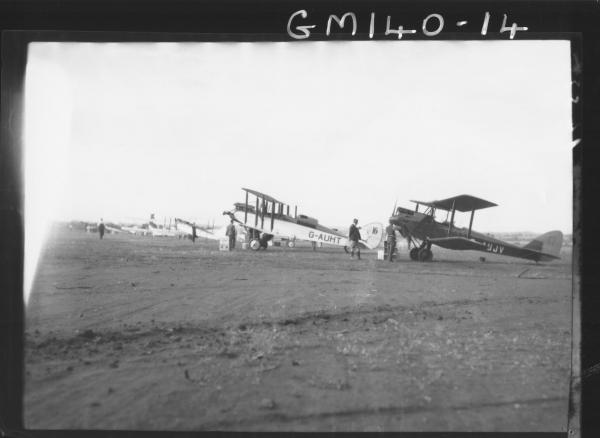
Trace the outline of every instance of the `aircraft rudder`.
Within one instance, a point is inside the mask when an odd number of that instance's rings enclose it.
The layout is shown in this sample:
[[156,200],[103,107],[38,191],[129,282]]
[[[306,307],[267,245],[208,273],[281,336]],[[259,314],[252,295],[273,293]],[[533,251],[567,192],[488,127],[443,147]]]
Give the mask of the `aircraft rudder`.
[[563,232],[555,230],[543,234],[535,238],[530,242],[524,246],[525,249],[529,249],[559,258],[560,251],[562,247],[563,241]]
[[361,227],[361,233],[363,234],[362,239],[365,243],[366,246],[370,249],[375,249],[380,245],[383,238],[384,228],[382,224],[374,222],[365,225]]

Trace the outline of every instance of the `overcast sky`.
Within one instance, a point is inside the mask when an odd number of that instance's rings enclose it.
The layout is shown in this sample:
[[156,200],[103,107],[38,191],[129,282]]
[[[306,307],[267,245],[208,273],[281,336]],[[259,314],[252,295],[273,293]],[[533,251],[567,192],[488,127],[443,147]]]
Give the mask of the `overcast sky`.
[[242,187],[257,189],[298,207],[299,211],[318,218],[325,225],[345,226],[356,216],[361,222],[386,221],[395,203],[411,207],[410,198],[428,201],[465,193],[487,199],[500,205],[476,214],[473,228],[482,231],[571,231],[572,170],[570,48],[568,41],[518,41],[448,42],[369,41],[361,42],[127,44],[106,43],[33,43],[29,48],[26,84],[26,219],[29,224],[44,217],[98,221],[146,220],[152,212],[159,217],[180,217],[200,221],[223,221],[222,212],[243,199]]

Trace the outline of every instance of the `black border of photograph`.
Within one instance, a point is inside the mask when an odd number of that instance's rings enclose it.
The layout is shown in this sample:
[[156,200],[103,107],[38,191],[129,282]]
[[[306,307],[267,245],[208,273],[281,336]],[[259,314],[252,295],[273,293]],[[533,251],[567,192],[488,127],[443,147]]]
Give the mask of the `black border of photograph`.
[[[573,116],[573,139],[576,145],[573,151],[573,228],[574,250],[573,256],[574,320],[571,390],[569,411],[570,431],[563,433],[530,433],[525,436],[596,436],[600,430],[596,408],[600,392],[600,339],[598,335],[598,259],[596,255],[600,223],[594,215],[599,183],[597,163],[600,123],[600,9],[598,2],[522,1],[505,2],[475,1],[379,1],[375,2],[291,1],[235,1],[215,2],[187,0],[165,1],[118,0],[62,1],[29,0],[0,3],[1,54],[0,213],[0,291],[0,353],[0,431],[3,436],[80,436],[82,431],[51,431],[23,430],[23,333],[24,329],[23,272],[24,243],[22,138],[24,77],[28,41],[218,41],[245,40],[262,41],[395,39],[401,36],[384,28],[372,28],[367,20],[360,20],[355,32],[348,27],[344,32],[328,33],[325,24],[330,13],[340,16],[349,11],[364,18],[373,12],[382,16],[401,17],[405,27],[419,30],[402,38],[426,40],[504,40],[510,38],[510,29],[499,32],[500,22],[489,23],[488,32],[482,33],[482,14],[488,10],[494,18],[509,14],[512,21],[518,22],[513,37],[520,39],[569,39],[572,43]],[[294,36],[289,31],[290,16],[303,10],[317,26]],[[440,14],[449,22],[468,21],[460,30],[436,32],[435,20],[423,23],[430,14]],[[86,431],[86,436],[147,436],[149,432],[121,431]],[[519,433],[485,433],[484,436],[515,436]],[[404,433],[403,435],[439,436],[448,434]],[[197,435],[179,431],[178,436]],[[528,31],[519,31],[518,27],[526,25]]]

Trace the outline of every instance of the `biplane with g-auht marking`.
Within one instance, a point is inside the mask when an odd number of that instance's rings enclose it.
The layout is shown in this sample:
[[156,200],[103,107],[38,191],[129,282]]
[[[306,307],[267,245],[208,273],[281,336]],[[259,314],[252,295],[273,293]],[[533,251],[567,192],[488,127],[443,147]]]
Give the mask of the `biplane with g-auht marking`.
[[[299,213],[296,205],[292,210],[290,205],[258,191],[242,188],[245,193],[245,202],[235,203],[233,210],[223,212],[224,215],[228,215],[232,220],[245,228],[250,236],[249,246],[252,250],[267,249],[269,241],[275,238],[285,242],[289,248],[295,247],[297,241],[306,241],[313,242],[313,248],[324,244],[342,247],[347,250],[348,242],[348,237],[336,229],[327,227],[319,224],[317,219]],[[371,223],[361,227],[361,235],[363,239],[358,243],[362,248],[371,249],[378,247],[381,242],[383,234],[383,226],[379,223]]]
[[[409,252],[411,260],[428,261],[433,258],[432,245],[454,250],[473,250],[507,256],[529,259],[537,262],[558,259],[563,240],[563,234],[559,231],[550,231],[535,238],[525,246],[521,247],[472,230],[475,211],[498,205],[470,195],[461,195],[451,198],[430,202],[410,200],[416,204],[414,211],[401,207],[395,207],[393,214],[390,218],[391,223],[397,226],[400,232],[409,241]],[[456,211],[461,212],[470,212],[470,220],[468,228],[454,226],[454,219]],[[441,222],[434,219],[437,210],[446,211],[446,219]],[[421,206],[425,207],[423,211],[418,211]]]

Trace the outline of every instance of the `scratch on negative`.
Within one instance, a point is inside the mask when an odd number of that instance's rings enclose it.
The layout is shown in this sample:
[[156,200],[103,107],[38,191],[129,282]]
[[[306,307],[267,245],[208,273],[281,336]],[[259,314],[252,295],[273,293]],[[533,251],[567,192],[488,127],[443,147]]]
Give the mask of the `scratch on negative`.
[[521,272],[517,277],[519,278],[527,272],[529,271],[529,268],[527,268]]
[[598,364],[592,366],[588,368],[582,372],[582,378],[584,378],[584,379],[600,372],[600,363],[596,363]]

